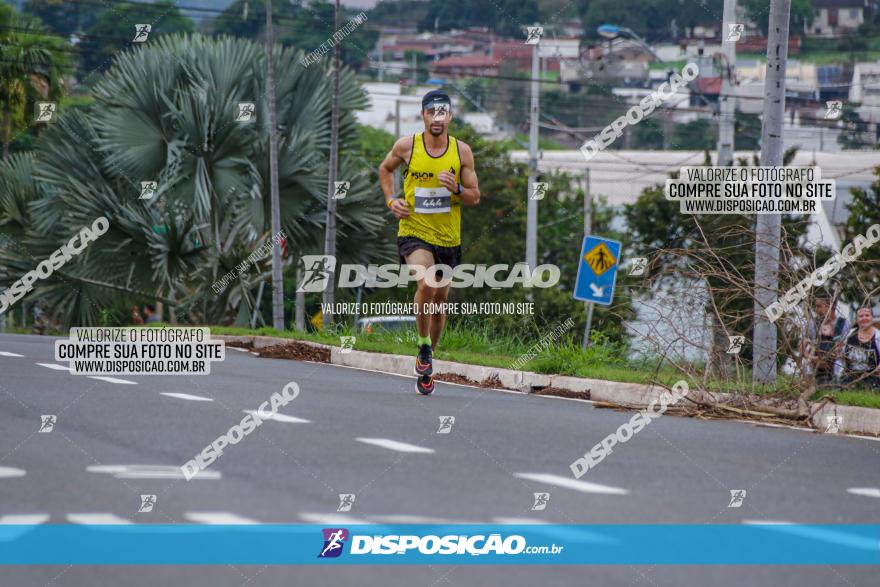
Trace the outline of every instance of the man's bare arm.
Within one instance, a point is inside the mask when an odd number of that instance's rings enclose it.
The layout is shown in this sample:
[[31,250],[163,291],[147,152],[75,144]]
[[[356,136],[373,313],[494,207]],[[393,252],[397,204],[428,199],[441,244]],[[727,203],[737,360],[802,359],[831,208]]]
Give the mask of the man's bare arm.
[[395,196],[393,185],[393,175],[395,170],[401,165],[405,163],[412,148],[412,137],[404,137],[397,140],[390,151],[382,162],[379,167],[379,179],[381,188],[385,196],[386,201]]
[[475,170],[475,166],[473,154],[469,145],[459,141],[459,152],[461,160],[461,166],[460,175],[462,187],[462,191],[459,197],[462,205],[473,206],[479,204],[481,195],[478,184],[478,179]]
[[395,198],[393,175],[396,169],[408,160],[413,147],[413,137],[404,137],[397,140],[388,154],[379,167],[379,176],[380,186],[384,195],[386,205],[397,218],[407,217],[410,213],[406,202],[401,198]]

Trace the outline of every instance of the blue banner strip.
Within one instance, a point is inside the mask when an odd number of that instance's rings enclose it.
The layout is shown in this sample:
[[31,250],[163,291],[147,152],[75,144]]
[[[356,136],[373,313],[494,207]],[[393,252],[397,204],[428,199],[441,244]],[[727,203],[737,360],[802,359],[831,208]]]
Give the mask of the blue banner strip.
[[351,525],[343,527],[312,525],[131,525],[0,525],[0,565],[174,565],[265,564],[276,565],[333,564],[363,565],[404,564],[497,565],[501,564],[586,565],[880,565],[880,525],[446,525]]

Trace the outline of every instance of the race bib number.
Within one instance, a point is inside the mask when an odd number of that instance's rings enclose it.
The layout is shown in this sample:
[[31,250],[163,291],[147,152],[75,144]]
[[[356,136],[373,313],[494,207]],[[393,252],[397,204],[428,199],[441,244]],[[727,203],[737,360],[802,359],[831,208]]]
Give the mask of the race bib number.
[[415,187],[415,213],[428,214],[449,213],[451,210],[451,194],[445,187],[427,188]]

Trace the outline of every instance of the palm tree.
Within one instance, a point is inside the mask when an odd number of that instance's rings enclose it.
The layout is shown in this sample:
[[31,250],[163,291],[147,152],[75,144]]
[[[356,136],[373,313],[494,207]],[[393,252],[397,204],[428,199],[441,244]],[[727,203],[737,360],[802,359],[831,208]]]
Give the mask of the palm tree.
[[2,159],[6,160],[9,155],[9,146],[13,139],[28,127],[28,113],[33,109],[35,100],[57,100],[63,94],[63,76],[70,64],[69,56],[64,49],[64,41],[58,37],[45,34],[36,19],[18,14],[8,5],[0,3],[0,142],[2,146]]
[[[88,111],[74,110],[65,113],[42,138],[33,167],[36,198],[29,203],[25,248],[45,258],[72,234],[102,215],[110,219],[111,229],[77,261],[64,266],[30,295],[42,296],[64,325],[97,323],[102,307],[125,296],[164,300],[193,322],[214,323],[241,318],[255,306],[254,290],[269,278],[268,259],[215,296],[210,287],[269,238],[268,177],[264,54],[260,45],[243,39],[171,35],[120,55],[94,91],[96,102]],[[275,51],[279,140],[279,181],[282,227],[287,235],[287,267],[300,255],[321,253],[326,196],[325,189],[330,120],[327,69],[318,63],[305,69],[300,63],[302,52],[278,47]],[[340,178],[352,182],[347,197],[339,202],[339,261],[364,263],[392,254],[378,234],[385,221],[381,199],[376,197],[364,166],[351,154],[340,159]],[[364,107],[365,97],[349,70],[341,76],[340,145],[354,146],[358,127],[352,110]],[[6,267],[11,282],[19,273],[15,250],[0,255],[0,268]],[[255,103],[255,122],[236,122],[240,103]],[[138,200],[142,181],[158,181],[157,195],[149,200]],[[0,201],[0,222],[16,210]],[[12,172],[7,165],[0,174]]]

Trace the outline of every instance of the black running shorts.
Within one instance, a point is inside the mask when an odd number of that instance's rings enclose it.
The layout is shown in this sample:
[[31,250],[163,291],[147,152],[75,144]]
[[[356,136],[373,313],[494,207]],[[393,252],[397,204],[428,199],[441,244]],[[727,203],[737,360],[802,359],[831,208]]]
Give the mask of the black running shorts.
[[[432,244],[413,236],[402,236],[398,238],[398,244],[399,256],[401,264],[406,264],[406,257],[414,251],[420,249],[426,250],[432,253],[436,265],[447,265],[453,269],[461,263],[461,246],[447,247]],[[437,276],[442,278],[442,272],[438,271]]]

